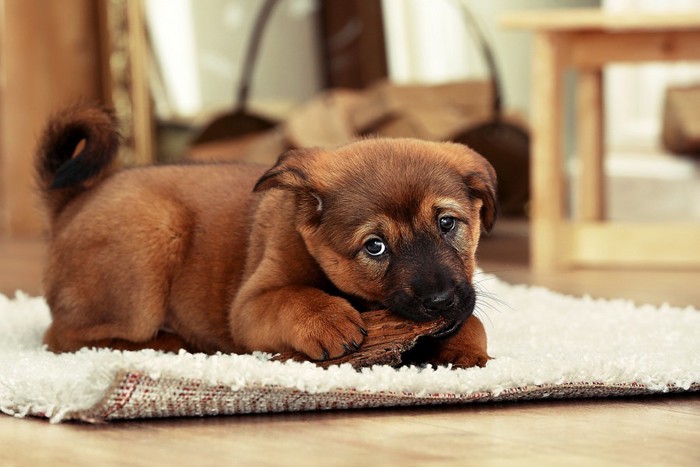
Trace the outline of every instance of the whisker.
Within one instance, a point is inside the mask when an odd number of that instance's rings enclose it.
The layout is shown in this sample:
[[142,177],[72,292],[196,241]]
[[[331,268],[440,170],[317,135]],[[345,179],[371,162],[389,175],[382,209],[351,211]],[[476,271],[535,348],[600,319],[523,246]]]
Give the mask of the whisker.
[[493,322],[488,314],[482,310],[476,307],[473,314],[479,318],[483,321],[484,316],[488,321],[491,326],[493,326]]
[[506,308],[511,311],[517,311],[512,305],[505,301],[499,296],[485,289],[482,285],[478,283],[474,285],[476,296],[482,299],[479,303],[483,305],[488,306],[496,310],[501,311],[499,308],[492,303],[488,303],[493,302]]
[[[480,304],[491,307],[495,310],[501,311],[503,310],[498,306],[503,307],[512,312],[517,312],[517,309],[507,302],[497,297],[493,296],[487,296],[481,295],[481,297],[485,299],[480,302]],[[488,302],[490,301],[495,302],[495,304]]]
[[488,309],[500,312],[501,310],[497,305],[496,307],[497,304],[490,303],[487,301],[483,301],[483,300],[479,302],[478,305],[488,308]]

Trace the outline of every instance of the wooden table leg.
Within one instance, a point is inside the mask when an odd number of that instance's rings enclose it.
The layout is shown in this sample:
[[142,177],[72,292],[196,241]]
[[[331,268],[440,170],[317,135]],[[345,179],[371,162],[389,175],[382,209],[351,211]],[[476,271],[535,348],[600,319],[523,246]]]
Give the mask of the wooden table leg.
[[533,52],[532,115],[531,188],[531,263],[532,269],[539,272],[554,271],[562,266],[561,229],[564,219],[565,192],[564,187],[561,140],[563,116],[562,87],[562,64],[561,56],[564,43],[562,36],[547,32],[539,32],[534,35]]
[[602,84],[602,69],[583,69],[578,72],[576,125],[577,137],[577,155],[579,173],[576,197],[576,218],[585,221],[599,221],[605,218],[604,141]]

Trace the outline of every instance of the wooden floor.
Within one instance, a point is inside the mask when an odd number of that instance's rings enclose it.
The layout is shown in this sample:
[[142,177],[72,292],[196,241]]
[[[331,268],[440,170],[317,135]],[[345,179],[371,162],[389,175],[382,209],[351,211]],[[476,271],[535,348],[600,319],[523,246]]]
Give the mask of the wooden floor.
[[[700,465],[700,394],[640,398],[488,404],[447,408],[387,410],[231,417],[115,423],[97,426],[78,424],[50,425],[47,421],[0,416],[0,466],[9,465],[323,465],[547,465]],[[527,268],[527,225],[516,222],[502,222],[500,228],[481,244],[481,266],[509,281],[542,285],[569,294],[629,298],[639,302],[700,307],[700,271],[672,271],[615,270],[575,271],[550,275],[533,275]],[[43,244],[38,241],[0,241],[0,292],[8,295],[19,289],[39,295]]]

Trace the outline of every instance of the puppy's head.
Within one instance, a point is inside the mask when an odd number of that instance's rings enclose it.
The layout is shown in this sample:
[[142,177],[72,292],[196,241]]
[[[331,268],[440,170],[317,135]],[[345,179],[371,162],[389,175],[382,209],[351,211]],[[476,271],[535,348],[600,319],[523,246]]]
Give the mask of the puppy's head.
[[404,317],[422,321],[444,316],[458,326],[473,312],[475,295],[472,283],[476,247],[482,230],[489,231],[494,224],[496,213],[496,183],[494,170],[486,160],[465,146],[452,143],[437,143],[408,139],[366,139],[329,151],[315,149],[291,151],[281,156],[277,163],[257,182],[256,191],[278,188],[294,192],[297,198],[296,226],[308,250],[335,286],[344,293],[381,305]]

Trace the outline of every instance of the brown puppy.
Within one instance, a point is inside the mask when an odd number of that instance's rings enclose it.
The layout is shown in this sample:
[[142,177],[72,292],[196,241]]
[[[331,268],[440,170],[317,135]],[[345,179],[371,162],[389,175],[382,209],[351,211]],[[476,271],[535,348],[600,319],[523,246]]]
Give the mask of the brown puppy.
[[490,230],[495,218],[495,174],[486,160],[462,145],[403,139],[365,139],[334,150],[311,149],[286,152],[272,169],[240,164],[174,165],[117,171],[113,165],[119,141],[112,115],[97,108],[76,108],[52,118],[42,138],[37,157],[37,174],[50,217],[50,244],[44,284],[53,319],[44,342],[55,352],[74,351],[85,346],[104,346],[122,349],[186,349],[205,352],[298,351],[317,361],[357,350],[365,335],[361,310],[384,308],[417,321],[446,316],[453,325],[443,338],[433,342],[425,360],[462,366],[483,365],[488,360],[485,331],[474,315],[475,293],[471,284],[480,229]]

